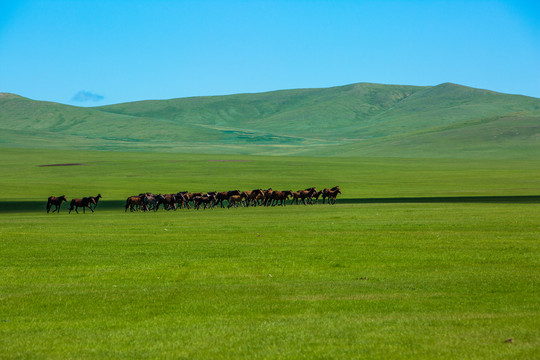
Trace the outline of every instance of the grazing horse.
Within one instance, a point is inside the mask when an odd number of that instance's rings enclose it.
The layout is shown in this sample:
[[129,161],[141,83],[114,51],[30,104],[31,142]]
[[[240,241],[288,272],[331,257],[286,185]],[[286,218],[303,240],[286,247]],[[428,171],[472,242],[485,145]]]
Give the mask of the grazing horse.
[[[332,192],[338,190],[340,190],[339,186],[336,186],[330,189],[328,188],[323,189],[322,197],[323,201],[323,205],[325,202],[326,198],[330,198],[329,197],[328,195]],[[330,199],[329,200],[330,202]]]
[[67,202],[65,195],[63,195],[59,197],[51,196],[48,198],[46,210],[48,214],[50,210],[53,204],[54,206],[55,204],[55,210],[51,211],[54,213],[56,210],[59,213],[62,202],[65,201]]
[[83,213],[85,213],[85,209],[88,208],[92,211],[92,214],[94,211],[90,205],[90,203],[94,201],[89,197],[85,197],[81,199],[72,199],[70,205],[69,214],[74,208],[76,212],[78,215],[78,208],[81,207],[83,208]]
[[[293,192],[290,190],[286,191],[274,191],[272,192],[270,202],[272,203],[271,206],[282,205],[280,206],[285,206],[286,204],[286,200],[287,200],[289,196],[293,196]],[[277,203],[280,202],[279,204]]]
[[88,197],[92,200],[90,204],[92,207],[92,204],[94,204],[93,208],[95,209],[96,208],[100,198],[102,197],[101,194],[98,194],[96,197],[92,196]]

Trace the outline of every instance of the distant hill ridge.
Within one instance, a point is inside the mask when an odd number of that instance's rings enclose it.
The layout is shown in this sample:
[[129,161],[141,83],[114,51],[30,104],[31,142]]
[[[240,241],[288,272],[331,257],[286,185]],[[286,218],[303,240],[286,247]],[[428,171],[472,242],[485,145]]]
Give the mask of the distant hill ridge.
[[0,146],[45,148],[216,153],[283,155],[344,156],[460,157],[528,158],[540,155],[540,99],[517,95],[504,94],[447,83],[434,86],[385,85],[365,83],[327,88],[284,90],[260,93],[141,101],[89,108],[83,108],[55,103],[31,100],[17,95],[0,93]]

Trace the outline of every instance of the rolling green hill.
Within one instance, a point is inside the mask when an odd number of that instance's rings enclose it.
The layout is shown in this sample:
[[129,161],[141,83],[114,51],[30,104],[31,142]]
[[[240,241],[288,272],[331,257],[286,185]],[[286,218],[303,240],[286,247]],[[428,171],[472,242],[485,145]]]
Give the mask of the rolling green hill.
[[361,83],[331,88],[286,90],[263,93],[133,102],[93,108],[83,108],[33,100],[10,94],[0,94],[0,145],[10,147],[178,152],[332,156],[371,156],[487,158],[536,158],[540,152],[540,99],[498,93],[447,83],[431,87],[405,86]]

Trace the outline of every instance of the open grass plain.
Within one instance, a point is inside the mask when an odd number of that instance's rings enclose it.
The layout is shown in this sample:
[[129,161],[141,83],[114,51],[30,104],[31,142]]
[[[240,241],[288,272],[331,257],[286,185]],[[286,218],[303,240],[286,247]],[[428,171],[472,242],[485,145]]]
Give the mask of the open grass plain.
[[[540,356],[540,275],[540,184],[539,161],[534,158],[508,161],[464,159],[274,157],[231,155],[205,155],[27,149],[0,147],[0,207],[0,357],[6,359],[49,358],[53,359],[156,358],[237,358],[536,359]],[[127,196],[146,191],[167,192],[267,188],[294,190],[311,186],[328,187],[340,185],[344,195],[333,205],[166,211],[147,213],[124,213],[123,202]],[[60,214],[45,214],[46,197],[54,194],[75,197],[99,194],[104,196],[95,213],[68,214],[65,203]],[[81,164],[68,166],[39,166],[55,164]]]

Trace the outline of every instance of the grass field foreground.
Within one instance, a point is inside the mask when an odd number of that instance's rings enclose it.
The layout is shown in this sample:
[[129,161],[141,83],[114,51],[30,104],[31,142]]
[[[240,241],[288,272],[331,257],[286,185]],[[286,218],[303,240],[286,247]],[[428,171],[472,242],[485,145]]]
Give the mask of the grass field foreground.
[[[539,313],[539,204],[340,204],[333,206],[235,209],[230,211],[135,213],[103,210],[88,216],[53,216],[41,213],[14,213],[0,216],[0,249],[3,259],[0,269],[0,346],[3,358],[441,358],[507,358],[534,359],[539,355],[540,343],[537,336]],[[514,343],[503,342],[513,337]]]

